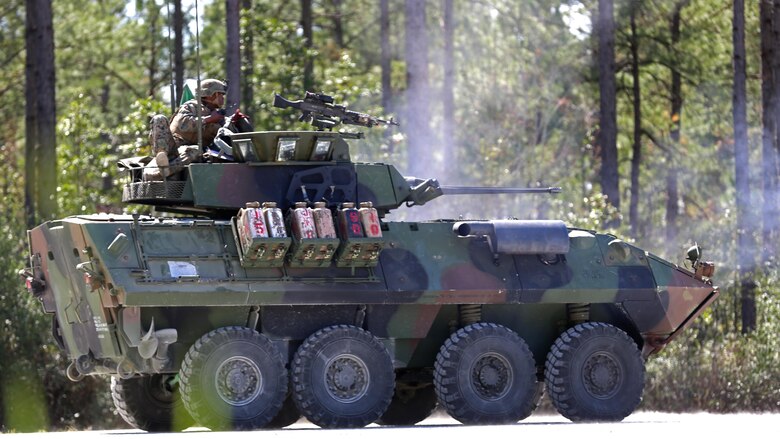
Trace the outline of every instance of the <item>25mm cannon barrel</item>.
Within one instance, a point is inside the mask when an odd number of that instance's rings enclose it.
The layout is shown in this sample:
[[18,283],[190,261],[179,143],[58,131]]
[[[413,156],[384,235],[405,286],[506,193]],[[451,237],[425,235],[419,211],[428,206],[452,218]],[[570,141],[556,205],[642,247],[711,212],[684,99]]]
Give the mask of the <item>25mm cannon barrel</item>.
[[542,193],[557,194],[563,190],[559,187],[535,188],[494,187],[485,187],[457,186],[443,185],[439,187],[444,195],[452,195],[485,194],[507,194],[511,193],[520,194],[527,194]]
[[407,205],[422,205],[431,200],[443,195],[465,195],[498,194],[535,194],[539,193],[556,194],[562,191],[560,187],[533,188],[501,187],[484,187],[440,185],[436,179],[421,179],[413,177],[406,177],[406,180],[409,185],[411,191],[406,200]]

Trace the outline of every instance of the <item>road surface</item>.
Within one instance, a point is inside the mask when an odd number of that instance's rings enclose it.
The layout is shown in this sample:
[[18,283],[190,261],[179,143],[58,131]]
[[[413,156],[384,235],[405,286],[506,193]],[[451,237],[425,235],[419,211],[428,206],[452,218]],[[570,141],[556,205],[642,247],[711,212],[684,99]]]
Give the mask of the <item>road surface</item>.
[[637,412],[619,423],[585,424],[574,424],[559,415],[534,415],[517,424],[497,426],[463,426],[445,415],[434,415],[414,427],[381,427],[374,424],[361,429],[341,430],[324,430],[303,420],[282,430],[245,432],[213,432],[203,429],[193,428],[181,433],[171,433],[150,435],[139,430],[83,431],[15,434],[4,434],[2,439],[96,439],[100,438],[127,439],[138,437],[152,437],[156,439],[202,439],[228,438],[233,439],[263,438],[286,439],[499,439],[611,438],[632,439],[721,438],[772,437],[777,433],[772,433],[780,424],[780,413],[766,414],[675,414],[651,412]]

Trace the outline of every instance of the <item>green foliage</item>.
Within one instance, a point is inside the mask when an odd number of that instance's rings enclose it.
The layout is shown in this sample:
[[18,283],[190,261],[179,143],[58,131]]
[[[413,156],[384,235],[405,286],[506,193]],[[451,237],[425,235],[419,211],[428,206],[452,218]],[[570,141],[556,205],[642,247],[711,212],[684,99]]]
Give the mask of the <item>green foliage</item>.
[[[112,126],[118,123],[131,102],[156,90],[162,78],[163,65],[167,62],[166,46],[162,38],[160,10],[145,8],[141,9],[132,17],[124,15],[128,1],[120,0],[109,0],[98,2],[86,0],[53,3],[56,53],[58,114],[62,115],[73,101],[81,100],[84,104],[94,110],[99,122]],[[156,17],[156,27],[150,27],[151,15]]]
[[161,114],[165,115],[170,118],[170,109],[163,103],[153,98],[143,98],[135,101],[131,104],[121,124],[114,128],[113,132],[116,137],[117,149],[119,157],[129,157],[151,155],[149,140],[149,122],[154,115]]
[[[36,365],[42,363],[45,358],[44,349],[45,341],[40,330],[44,317],[29,294],[23,294],[23,285],[15,271],[21,268],[22,261],[18,256],[22,254],[24,236],[22,222],[12,224],[2,222],[0,226],[1,237],[0,242],[0,324],[3,336],[0,340],[0,413],[0,430],[11,429],[22,431],[29,431],[39,429],[41,425],[36,424],[34,420],[26,416],[23,408],[12,391],[22,385],[31,389],[21,393],[28,395],[31,400],[38,401],[42,400],[41,391],[35,392],[39,383],[28,372],[36,370]],[[36,405],[32,405],[30,413],[34,413]]]
[[[22,0],[8,0],[0,8],[0,61],[4,67],[0,71],[0,107],[17,115],[22,114],[24,103],[20,96],[23,96],[24,78],[24,26],[25,15]],[[19,117],[8,117],[6,122],[0,125],[0,147],[16,140],[21,121]]]
[[565,199],[557,198],[551,203],[553,207],[551,217],[559,218],[566,222],[567,226],[589,230],[595,230],[604,231],[617,220],[622,219],[620,212],[611,204],[607,201],[607,197],[600,193],[592,193],[588,196],[583,198],[580,206],[575,205],[575,203],[566,201]]
[[107,212],[112,204],[118,203],[117,191],[112,182],[114,178],[111,173],[115,170],[114,164],[117,158],[109,141],[109,136],[100,126],[95,124],[95,115],[99,110],[90,106],[84,95],[79,95],[77,99],[72,101],[64,117],[60,118],[57,136],[59,140],[57,151],[58,155],[58,168],[60,173],[58,190],[59,210],[71,214],[81,214],[94,212],[95,210]]
[[49,423],[46,403],[40,379],[28,369],[16,368],[3,378],[2,389],[4,393],[3,400],[9,401],[4,416],[4,421],[9,431],[16,432],[28,432],[45,430]]
[[572,86],[580,82],[587,58],[577,55],[586,49],[585,43],[570,33],[559,10],[550,2],[501,2],[497,3],[468,5],[468,9],[456,9],[458,17],[466,28],[483,28],[484,33],[456,33],[457,91],[456,95],[458,135],[457,155],[463,161],[451,177],[457,180],[470,179],[474,175],[481,175],[483,184],[511,185],[515,186],[558,185],[573,172],[585,170],[585,175],[578,175],[580,181],[594,180],[593,168],[580,166],[581,146],[587,134],[585,121],[590,111],[590,102],[583,101],[583,90]]
[[[241,104],[247,109],[255,127],[259,129],[280,130],[307,127],[296,121],[299,115],[292,112],[282,112],[271,107],[275,92],[290,99],[302,99],[304,66],[307,59],[314,60],[314,91],[323,91],[334,96],[337,102],[352,105],[361,111],[381,113],[379,106],[380,89],[379,82],[379,69],[374,65],[369,68],[360,65],[363,60],[355,51],[360,49],[335,47],[329,37],[328,29],[317,25],[314,30],[315,49],[307,50],[298,22],[301,7],[296,3],[281,4],[268,0],[255,0],[251,9],[242,9],[241,22],[243,37],[251,32],[255,59],[250,76],[243,79],[253,90],[256,102]],[[224,2],[213,2],[206,9],[206,23],[201,34],[203,73],[202,77],[224,77],[225,56]],[[327,11],[315,10],[314,15],[325,15]],[[258,10],[273,11],[267,14],[257,14]],[[343,5],[346,10],[351,5]]]
[[731,412],[748,410],[755,411],[780,411],[780,389],[775,385],[780,379],[780,369],[776,366],[780,360],[780,340],[777,336],[780,331],[780,287],[775,274],[760,281],[757,305],[762,314],[755,332],[745,335],[733,330],[737,324],[734,320],[738,315],[737,290],[732,286],[727,289],[712,310],[706,311],[693,328],[685,332],[659,355],[650,360],[647,366],[647,384],[642,408],[649,410]]
[[[24,284],[17,271],[27,265],[27,246],[22,203],[22,174],[13,145],[4,145],[3,150],[5,160],[5,171],[0,179],[4,204],[3,219],[0,223],[0,325],[3,335],[0,339],[0,430],[20,432],[70,428],[111,427],[113,418],[105,380],[86,379],[78,384],[71,383],[63,374],[68,363],[54,343],[51,334],[52,317],[43,313],[39,302],[24,288]],[[63,202],[65,206],[81,206],[93,200],[105,200],[90,194],[89,178],[99,175],[89,161],[71,153],[75,142],[63,142],[68,146],[59,150],[64,156],[59,168],[68,170],[60,180],[67,193],[74,198]],[[77,142],[87,142],[80,145],[83,153],[95,157],[95,138],[87,121],[87,115],[79,116],[78,112],[86,110],[75,104],[70,118],[61,122],[59,139],[67,133]],[[84,174],[77,174],[68,166],[68,160],[81,162]],[[76,184],[82,185],[80,198],[74,197]]]
[[[67,365],[53,342],[50,332],[51,316],[41,313],[41,304],[26,291],[17,271],[25,265],[26,241],[23,218],[17,215],[0,222],[0,310],[0,324],[3,336],[0,341],[0,431],[25,432],[69,427],[74,428],[103,425],[110,410],[105,399],[106,387],[95,380],[87,380],[77,385],[65,384],[64,370]],[[21,211],[20,197],[9,196],[4,198],[4,205],[17,212]],[[0,178],[0,182],[18,178],[19,171],[8,165],[6,175]]]
[[[765,263],[735,260],[736,196],[734,185],[731,115],[731,1],[693,0],[683,9],[680,41],[672,49],[669,30],[673,0],[643,1],[637,17],[642,92],[643,160],[640,175],[638,245],[680,264],[686,247],[698,241],[706,259],[716,261],[715,285],[722,285],[722,297],[688,330],[648,363],[648,382],[643,408],[665,410],[780,410],[778,391],[778,352],[780,275],[774,271],[756,276],[760,320],[758,329],[748,336],[740,334],[740,302],[734,280],[737,267],[767,268]],[[572,33],[564,4],[594,9],[595,1],[530,0],[496,2],[455,2],[455,144],[440,144],[443,106],[437,93],[430,103],[433,159],[427,172],[444,184],[504,186],[561,186],[564,193],[554,196],[502,196],[485,203],[483,198],[440,199],[423,208],[393,212],[393,217],[478,217],[561,218],[570,226],[603,231],[614,218],[624,218],[616,235],[627,236],[633,111],[628,44],[628,2],[616,2],[620,184],[623,210],[618,213],[599,192],[599,155],[596,146],[598,96],[589,31]],[[122,210],[116,159],[148,154],[148,121],[153,114],[171,114],[162,101],[162,89],[170,77],[165,3],[147,0],[74,0],[54,3],[57,74],[59,205],[65,215]],[[258,130],[303,129],[295,113],[271,108],[274,92],[295,100],[303,96],[303,70],[306,60],[313,60],[315,91],[323,91],[355,110],[386,116],[405,107],[404,2],[390,1],[393,109],[381,108],[378,4],[367,0],[343,0],[340,14],[345,47],[336,44],[333,2],[314,2],[314,47],[306,50],[300,23],[300,2],[253,0],[241,17],[242,41],[250,41],[254,59],[244,80],[254,91],[255,101],[240,104]],[[89,379],[73,385],[62,374],[68,361],[52,344],[49,319],[32,296],[25,292],[16,271],[24,265],[25,237],[23,210],[23,118],[10,116],[0,128],[0,151],[6,172],[0,177],[0,195],[4,200],[0,230],[0,378],[0,425],[13,430],[107,427],[113,423],[106,381]],[[24,2],[9,0],[0,9],[0,106],[20,115],[24,96]],[[211,1],[200,12],[200,66],[196,62],[192,22],[185,24],[186,77],[225,77],[224,2]],[[748,92],[752,163],[760,162],[760,74],[757,6],[747,10]],[[408,160],[404,130],[373,129],[352,151],[354,160],[392,162],[402,167]],[[428,2],[430,86],[438,92],[443,82],[440,2]],[[666,240],[666,177],[675,172],[681,192],[678,239]],[[669,94],[672,65],[682,73],[684,103],[681,115],[672,115]],[[679,144],[671,141],[674,118],[680,118],[682,129]],[[453,150],[454,163],[442,163],[444,148]],[[752,189],[761,188],[760,175],[751,175]],[[15,388],[31,389],[21,401]],[[753,193],[750,204],[760,205],[760,197]],[[26,406],[34,416],[20,415]]]

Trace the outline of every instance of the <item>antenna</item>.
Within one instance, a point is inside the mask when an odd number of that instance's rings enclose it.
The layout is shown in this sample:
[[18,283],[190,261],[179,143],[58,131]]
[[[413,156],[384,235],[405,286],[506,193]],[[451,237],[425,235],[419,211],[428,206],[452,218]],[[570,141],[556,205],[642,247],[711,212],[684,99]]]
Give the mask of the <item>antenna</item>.
[[173,27],[172,18],[170,10],[170,2],[166,0],[166,8],[168,19],[167,34],[169,45],[169,57],[170,83],[170,97],[171,113],[173,114],[176,109],[176,102],[178,102],[178,98],[176,95],[176,90],[174,74],[174,69],[172,56],[175,49],[174,44],[171,39],[171,28]]
[[198,123],[198,147],[203,152],[202,126],[200,93],[201,87],[201,64],[199,48],[199,13],[198,0],[195,0],[196,37],[196,91],[195,95],[197,100],[196,111],[196,115]]

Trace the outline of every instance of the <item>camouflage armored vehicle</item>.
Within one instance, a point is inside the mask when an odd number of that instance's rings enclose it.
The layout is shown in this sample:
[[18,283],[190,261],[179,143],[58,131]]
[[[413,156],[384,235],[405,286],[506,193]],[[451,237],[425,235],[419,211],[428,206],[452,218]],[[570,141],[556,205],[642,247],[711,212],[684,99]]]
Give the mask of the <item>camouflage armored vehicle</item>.
[[[574,421],[618,421],[632,413],[642,399],[645,360],[668,344],[719,295],[710,280],[713,267],[692,250],[690,271],[607,234],[571,228],[556,220],[483,220],[388,221],[387,214],[402,205],[422,205],[446,193],[488,193],[514,190],[445,187],[434,181],[404,177],[390,164],[351,162],[349,144],[360,136],[322,130],[231,133],[222,138],[223,149],[232,160],[189,164],[174,180],[143,181],[140,164],[124,161],[131,178],[124,188],[123,199],[182,216],[79,215],[45,223],[29,231],[29,268],[22,272],[29,290],[53,317],[53,337],[73,362],[66,372],[73,381],[89,375],[111,375],[112,395],[119,413],[133,426],[150,431],[182,429],[197,424],[213,429],[280,428],[304,416],[315,425],[334,428],[359,427],[375,422],[387,425],[410,425],[425,419],[439,405],[463,424],[513,423],[530,416],[546,390],[559,413]],[[294,106],[321,129],[345,122],[366,126],[386,122],[333,104],[327,96],[310,94],[300,102],[277,99],[277,106]]]

